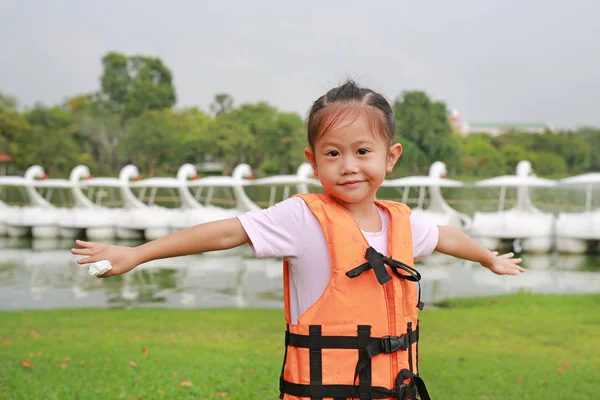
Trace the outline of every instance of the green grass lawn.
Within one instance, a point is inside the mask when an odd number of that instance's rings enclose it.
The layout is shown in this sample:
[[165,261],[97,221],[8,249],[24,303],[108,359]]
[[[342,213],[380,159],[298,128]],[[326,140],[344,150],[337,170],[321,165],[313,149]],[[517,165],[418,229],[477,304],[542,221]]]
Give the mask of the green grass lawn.
[[[229,310],[207,309],[192,310],[148,309],[122,310],[80,309],[74,310],[11,312],[0,313],[0,399],[278,399],[278,381],[283,353],[283,316],[281,310]],[[420,371],[434,400],[461,399],[600,399],[600,296],[554,296],[519,294],[508,296],[450,301],[421,313]]]

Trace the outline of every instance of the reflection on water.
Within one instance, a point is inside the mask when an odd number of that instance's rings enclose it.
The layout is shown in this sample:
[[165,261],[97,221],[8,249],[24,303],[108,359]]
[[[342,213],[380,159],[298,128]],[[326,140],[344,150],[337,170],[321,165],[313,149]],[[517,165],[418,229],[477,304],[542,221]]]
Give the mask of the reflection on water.
[[[280,260],[256,260],[247,246],[231,250],[154,261],[143,265],[130,273],[108,279],[97,279],[89,275],[86,268],[75,263],[77,257],[70,254],[71,241],[34,241],[0,238],[0,310],[96,307],[166,307],[175,308],[222,307],[279,308],[283,306],[282,269]],[[523,265],[528,271],[516,277],[496,276],[478,265],[436,254],[416,265],[423,277],[422,286],[424,302],[430,303],[453,297],[477,296],[513,292],[521,290],[542,293],[600,293],[600,255],[587,256],[539,255],[524,255]]]

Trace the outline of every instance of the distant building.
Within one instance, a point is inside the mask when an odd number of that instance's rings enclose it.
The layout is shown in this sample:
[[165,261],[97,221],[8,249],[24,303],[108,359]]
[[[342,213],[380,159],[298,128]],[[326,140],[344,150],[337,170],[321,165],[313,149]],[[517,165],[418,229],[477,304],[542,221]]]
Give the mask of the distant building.
[[492,136],[496,136],[504,134],[511,131],[517,131],[527,133],[543,133],[547,131],[554,132],[554,128],[549,124],[541,123],[495,123],[497,124],[489,123],[471,123],[473,124],[465,123],[466,127],[465,128],[466,133],[462,133],[466,135],[473,133],[486,133]]
[[461,119],[460,115],[457,110],[453,110],[449,118],[453,126],[464,136],[474,133],[484,133],[493,136],[501,135],[511,131],[517,131],[527,133],[543,133],[547,131],[553,132],[555,128],[551,125],[546,123],[470,123]]

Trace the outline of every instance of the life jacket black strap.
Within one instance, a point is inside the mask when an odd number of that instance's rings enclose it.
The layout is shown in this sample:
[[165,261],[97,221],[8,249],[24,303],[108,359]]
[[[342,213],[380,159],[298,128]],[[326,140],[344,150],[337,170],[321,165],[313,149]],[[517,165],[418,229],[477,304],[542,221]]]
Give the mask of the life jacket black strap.
[[323,391],[322,364],[322,347],[320,347],[320,340],[322,331],[320,325],[309,325],[309,350],[310,376],[311,400],[320,400],[328,396],[324,396]]
[[364,356],[360,358],[356,366],[355,375],[355,381],[357,376],[361,376],[361,383],[362,381],[362,375],[365,370],[371,371],[371,358],[382,353],[389,354],[401,350],[409,350],[409,359],[411,356],[410,351],[412,344],[416,343],[418,339],[418,325],[417,329],[401,336],[386,336],[370,343],[362,353]]
[[383,285],[392,279],[385,267],[385,264],[389,265],[391,270],[398,278],[410,281],[417,282],[418,286],[418,299],[417,306],[421,311],[425,305],[421,300],[421,289],[420,285],[421,275],[417,270],[402,262],[386,257],[382,254],[376,251],[373,247],[369,247],[366,252],[365,257],[367,262],[345,273],[350,278],[356,278],[369,269],[373,269],[377,279],[380,284]]
[[[389,258],[378,252],[373,247],[369,247],[366,251],[365,258],[367,262],[347,272],[346,275],[351,278],[354,278],[358,276],[362,273],[372,268],[374,269],[379,283],[383,285],[384,284],[391,279],[391,277],[383,265],[386,264],[390,266],[394,274],[400,278],[416,282],[421,279],[420,273],[415,269],[400,261]],[[405,274],[399,272],[404,270]]]
[[[419,326],[410,334],[406,334],[398,336],[385,336],[380,338],[374,337],[369,337],[368,344],[366,348],[367,352],[370,357],[383,353],[389,354],[401,350],[405,350],[411,345],[417,342],[418,338]],[[319,346],[322,349],[359,349],[365,347],[359,346],[359,336],[320,336],[312,339],[314,344]],[[291,333],[286,330],[286,344],[290,346],[302,348],[310,348],[311,340],[310,335],[304,335]]]
[[283,399],[284,395],[283,391],[281,389],[283,386],[284,378],[284,374],[287,357],[287,354],[289,342],[289,337],[290,333],[289,330],[289,325],[286,326],[285,339],[285,350],[280,377],[280,385],[279,383],[280,391],[280,399]]
[[[309,335],[294,334],[286,330],[285,339],[287,357],[287,347],[290,346],[309,349],[310,375],[310,385],[299,385],[286,382],[283,376],[283,368],[280,378],[280,397],[283,398],[284,393],[302,397],[309,397],[313,400],[330,397],[337,398],[360,398],[360,400],[367,400],[392,397],[401,399],[405,397],[393,397],[390,390],[383,388],[371,388],[372,381],[371,358],[380,354],[390,354],[402,350],[408,350],[418,339],[418,324],[415,331],[399,336],[386,336],[379,338],[370,336],[371,327],[367,325],[357,325],[357,336],[323,336],[321,327],[317,325],[310,325],[309,330]],[[358,358],[354,378],[354,382],[360,377],[359,385],[323,385],[322,376],[322,349],[358,349]],[[410,393],[407,387],[401,382],[398,393]],[[306,394],[298,394],[288,391],[289,386],[296,391],[301,391]]]
[[[404,386],[406,387],[405,391],[414,391],[415,387],[421,400],[431,400],[423,379],[417,375],[406,369],[402,369],[396,378],[396,388]],[[412,384],[403,384],[403,381],[410,378]],[[413,395],[409,393],[410,397]]]
[[[421,378],[415,376],[410,384],[404,384],[401,380],[399,385],[392,389],[376,386],[370,388],[370,399],[390,399],[405,400],[413,398],[414,392],[413,388],[416,384],[421,400],[431,400],[425,388],[422,392],[417,383],[417,378],[422,383]],[[354,398],[358,387],[353,385],[322,385],[320,393],[326,398],[343,399]],[[283,380],[282,385],[282,392],[294,396],[301,397],[314,398],[313,393],[311,389],[311,385],[297,384]]]
[[358,333],[359,357],[357,365],[362,363],[365,367],[359,371],[357,368],[353,383],[356,384],[356,378],[360,376],[359,387],[359,400],[372,400],[370,390],[372,382],[371,356],[368,354],[367,349],[370,343],[371,326],[367,325],[359,325],[357,331]]

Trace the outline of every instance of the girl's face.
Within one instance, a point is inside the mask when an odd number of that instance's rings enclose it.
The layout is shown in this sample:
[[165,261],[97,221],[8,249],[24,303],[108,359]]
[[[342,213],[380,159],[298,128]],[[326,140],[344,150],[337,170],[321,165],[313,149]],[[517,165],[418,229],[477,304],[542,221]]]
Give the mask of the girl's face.
[[377,190],[385,178],[387,172],[391,172],[402,151],[401,145],[397,143],[391,146],[377,133],[372,131],[367,117],[362,113],[357,117],[351,116],[330,129],[316,140],[314,146],[314,152],[310,149],[305,149],[305,155],[312,165],[326,192],[333,197],[342,205],[346,207],[354,205],[368,204],[373,202]]

